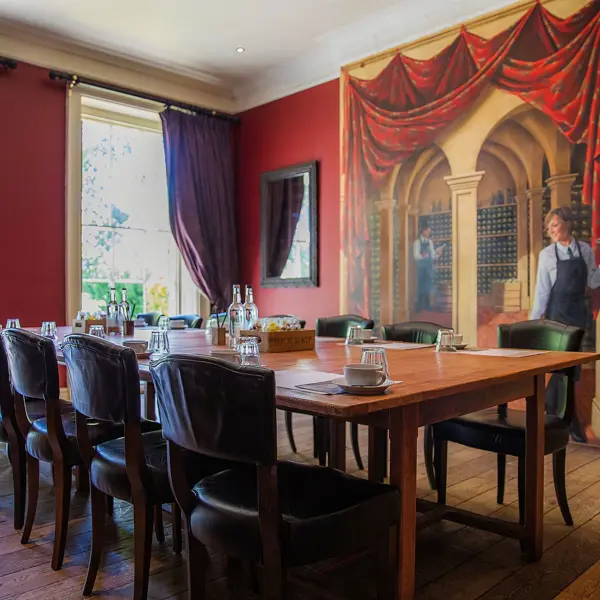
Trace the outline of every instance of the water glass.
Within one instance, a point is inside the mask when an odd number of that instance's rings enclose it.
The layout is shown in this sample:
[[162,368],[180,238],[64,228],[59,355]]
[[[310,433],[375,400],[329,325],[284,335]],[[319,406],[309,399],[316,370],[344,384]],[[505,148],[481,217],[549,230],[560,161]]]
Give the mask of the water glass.
[[104,338],[105,337],[105,333],[104,326],[102,325],[91,325],[89,329],[89,335],[95,336],[100,338]]
[[436,351],[439,352],[456,351],[454,344],[454,331],[451,329],[442,329],[438,331],[436,343]]
[[254,337],[243,337],[239,339],[238,351],[242,359],[242,365],[260,366],[260,353],[258,340]]
[[386,376],[386,379],[389,379],[389,371],[386,351],[385,348],[363,348],[362,352],[361,361],[362,364],[371,364],[381,366]]
[[363,343],[363,337],[361,327],[353,326],[348,328],[346,340],[346,345],[359,345]]
[[160,331],[168,331],[170,328],[170,318],[167,316],[161,316],[159,319],[158,323],[158,327]]
[[149,354],[165,354],[169,353],[169,343],[168,332],[164,330],[160,330],[156,331],[152,331],[149,343],[148,350]]
[[20,322],[18,318],[11,318],[13,319],[8,319],[6,325],[6,329],[12,328],[17,329],[21,328]]
[[42,322],[41,331],[41,335],[53,339],[57,339],[57,327],[55,322]]

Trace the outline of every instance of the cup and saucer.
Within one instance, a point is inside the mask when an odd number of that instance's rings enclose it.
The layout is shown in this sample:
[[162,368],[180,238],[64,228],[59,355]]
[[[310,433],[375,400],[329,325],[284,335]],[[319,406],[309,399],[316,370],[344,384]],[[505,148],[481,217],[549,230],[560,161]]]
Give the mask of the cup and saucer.
[[344,366],[344,377],[335,379],[331,382],[341,388],[343,392],[358,395],[375,395],[384,393],[393,383],[387,376],[382,366],[374,364],[349,364]]

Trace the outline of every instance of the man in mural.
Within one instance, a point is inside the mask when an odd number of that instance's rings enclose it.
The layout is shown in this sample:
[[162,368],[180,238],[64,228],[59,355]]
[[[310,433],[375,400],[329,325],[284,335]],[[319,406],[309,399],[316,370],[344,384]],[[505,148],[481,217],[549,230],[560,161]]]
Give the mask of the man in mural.
[[435,275],[434,260],[440,256],[445,246],[441,246],[436,250],[431,239],[432,230],[429,224],[424,223],[421,228],[420,235],[413,245],[413,256],[417,266],[417,299],[414,312],[418,313],[424,310],[431,310],[431,296],[434,290],[434,281]]
[[[572,234],[574,217],[570,206],[563,206],[549,212],[546,218],[547,231],[552,243],[540,252],[534,301],[530,319],[545,318],[565,324],[585,329],[588,321],[588,311],[585,299],[587,288],[594,289],[600,287],[600,270],[597,269],[592,249],[589,244],[577,240]],[[546,406],[549,414],[558,414],[564,395],[563,375],[553,373],[546,391]],[[576,417],[572,422],[571,433],[576,440],[586,442],[585,436]]]

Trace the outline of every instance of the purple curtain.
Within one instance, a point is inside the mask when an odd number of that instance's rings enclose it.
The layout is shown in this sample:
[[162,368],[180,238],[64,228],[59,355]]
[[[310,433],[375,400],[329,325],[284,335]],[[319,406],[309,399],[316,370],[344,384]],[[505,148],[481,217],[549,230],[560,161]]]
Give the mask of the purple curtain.
[[233,137],[232,122],[206,115],[191,115],[175,109],[167,109],[161,113],[164,136],[171,230],[193,281],[208,298],[222,310],[231,302],[231,286],[238,281],[238,254],[235,215]]
[[289,255],[299,218],[305,191],[304,180],[303,176],[299,176],[288,179],[283,179],[269,182],[269,193],[268,228],[269,234],[268,241],[268,262],[267,277],[279,277],[284,269]]

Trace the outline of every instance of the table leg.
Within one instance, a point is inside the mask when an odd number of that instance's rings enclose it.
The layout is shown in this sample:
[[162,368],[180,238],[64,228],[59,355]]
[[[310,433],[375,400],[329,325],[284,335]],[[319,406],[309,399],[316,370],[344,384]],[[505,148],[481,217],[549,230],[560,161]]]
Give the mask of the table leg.
[[540,560],[543,549],[543,505],[544,479],[543,475],[544,461],[544,440],[545,436],[544,419],[545,391],[545,375],[535,376],[534,385],[534,394],[526,398],[526,448],[525,481],[525,522],[526,538],[523,544],[523,548],[528,559],[533,561]]
[[155,421],[156,417],[155,390],[153,382],[146,382],[145,386],[144,403],[142,409],[142,414],[143,418]]
[[369,450],[368,455],[368,476],[370,481],[383,482],[387,474],[387,430],[370,426],[368,429]]
[[346,422],[341,420],[331,418],[329,420],[330,432],[329,466],[342,471],[346,471]]
[[398,529],[398,565],[396,599],[401,600],[413,600],[415,591],[416,500],[417,445],[418,431],[418,404],[412,404],[390,410],[390,483],[398,487],[400,494],[400,517]]

